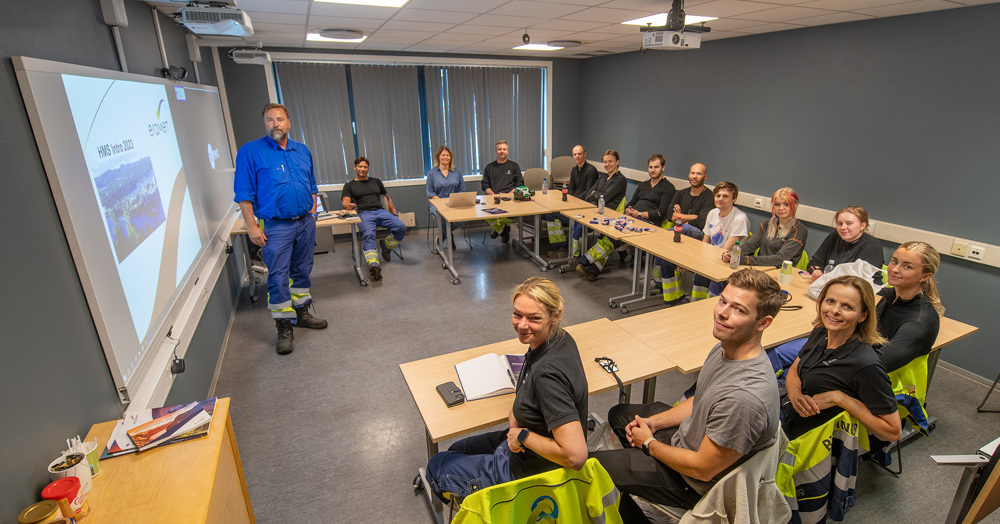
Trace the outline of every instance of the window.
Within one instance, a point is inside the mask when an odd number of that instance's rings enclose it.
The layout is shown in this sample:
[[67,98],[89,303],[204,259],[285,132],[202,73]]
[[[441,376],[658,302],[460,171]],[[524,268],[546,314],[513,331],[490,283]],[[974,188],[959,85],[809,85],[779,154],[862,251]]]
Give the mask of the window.
[[512,157],[524,169],[543,165],[545,148],[545,77],[547,69],[541,66],[509,67],[418,65],[392,65],[276,60],[273,69],[278,100],[289,107],[292,114],[292,136],[306,143],[313,153],[318,184],[341,184],[353,178],[353,159],[361,154],[371,160],[372,175],[386,180],[422,179],[432,164],[433,154],[440,145],[448,145],[455,155],[455,164],[466,174],[477,173],[495,158],[494,142],[503,139],[508,141]]

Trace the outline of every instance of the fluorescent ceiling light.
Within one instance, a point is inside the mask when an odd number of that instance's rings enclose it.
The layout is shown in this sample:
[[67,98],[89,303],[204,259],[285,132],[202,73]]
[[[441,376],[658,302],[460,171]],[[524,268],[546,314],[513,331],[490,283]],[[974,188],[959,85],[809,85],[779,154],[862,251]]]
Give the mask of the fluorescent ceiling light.
[[[645,26],[650,25],[654,27],[661,27],[666,25],[668,13],[660,13],[624,22],[622,22],[622,25],[630,25]],[[701,23],[717,19],[719,17],[711,17],[692,15],[685,15],[685,25]]]
[[544,44],[527,44],[518,46],[511,49],[519,50],[540,51],[552,51],[556,50],[563,49],[563,47],[551,46]]
[[330,38],[324,37],[317,33],[308,33],[307,37],[307,41],[328,42],[343,42],[356,43],[363,42],[367,37],[367,35],[363,35],[357,38]]
[[398,8],[406,4],[408,0],[314,0],[320,2],[344,4],[361,5],[369,6],[390,7]]

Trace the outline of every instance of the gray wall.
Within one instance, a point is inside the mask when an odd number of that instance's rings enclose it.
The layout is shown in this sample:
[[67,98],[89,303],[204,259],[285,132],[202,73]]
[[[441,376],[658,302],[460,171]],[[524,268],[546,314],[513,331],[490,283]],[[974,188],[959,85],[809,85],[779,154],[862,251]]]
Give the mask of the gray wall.
[[[731,180],[747,191],[765,195],[784,185],[795,186],[803,203],[833,210],[850,204],[865,206],[872,218],[998,244],[995,225],[981,219],[1000,191],[1000,182],[995,175],[1000,165],[996,144],[1000,142],[1000,71],[995,64],[1000,45],[1000,5],[989,5],[707,42],[698,51],[630,53],[586,60],[582,66],[584,114],[580,138],[590,150],[618,149],[624,165],[641,170],[651,151],[666,155],[669,175],[683,177],[689,165],[699,160],[709,166],[709,181]],[[984,341],[1000,337],[1000,328],[991,322],[996,295],[987,291],[1000,289],[1000,270],[947,257],[937,277],[948,315],[980,327],[980,333],[947,348],[941,358],[982,376],[991,377],[1000,369],[1000,355],[982,348]],[[810,226],[809,250],[814,250],[830,229]]]
[[[23,508],[40,499],[40,491],[49,480],[44,468],[65,446],[66,437],[85,434],[93,423],[119,418],[122,411],[34,141],[10,59],[20,55],[109,69],[119,69],[110,27],[104,26],[98,0],[61,0],[49,2],[28,2],[5,8],[0,23],[0,120],[0,140],[6,150],[0,195],[0,227],[4,246],[0,253],[0,266],[5,277],[5,307],[0,319],[4,363],[0,368],[0,418],[3,422],[0,487],[0,515],[9,520]],[[179,401],[205,398],[220,350],[220,336],[224,336],[233,307],[236,264],[230,261],[217,285],[189,350],[188,372],[179,378],[170,397]],[[161,66],[150,9],[143,2],[125,1],[130,26],[121,30],[129,71],[154,75]],[[191,69],[182,29],[161,17],[161,25],[170,63]],[[203,81],[214,84],[214,72],[202,65]]]

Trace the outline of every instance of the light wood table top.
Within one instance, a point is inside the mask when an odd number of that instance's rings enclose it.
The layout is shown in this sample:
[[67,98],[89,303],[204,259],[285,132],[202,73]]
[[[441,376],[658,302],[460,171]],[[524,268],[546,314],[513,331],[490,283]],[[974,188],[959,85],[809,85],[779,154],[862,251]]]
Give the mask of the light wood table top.
[[[523,354],[527,348],[516,339],[506,341],[403,364],[400,368],[427,429],[429,438],[435,443],[504,422],[507,417],[515,395],[509,394],[467,402],[449,409],[436,392],[436,385],[450,381],[459,382],[454,366],[458,363],[489,353],[503,354],[508,353]],[[655,352],[608,319],[601,319],[568,327],[566,331],[576,340],[587,377],[589,393],[594,394],[618,388],[614,378],[595,362],[593,358],[606,356],[613,359],[619,367],[618,376],[626,385],[659,375],[675,368],[674,363]]]
[[[677,364],[677,369],[684,373],[699,371],[709,352],[718,342],[713,335],[714,311],[718,299],[708,299],[696,302],[621,319],[614,322],[669,360]],[[797,311],[780,311],[774,321],[764,332],[762,342],[765,349],[806,336],[812,329],[811,322],[815,316],[815,302],[790,284],[781,287],[790,291],[793,299],[786,305],[803,307]]]
[[[478,203],[473,206],[454,208],[448,207],[448,198],[429,199],[429,203],[437,209],[439,215],[448,222],[461,222],[475,220],[497,219],[507,217],[538,215],[549,212],[547,208],[534,201],[501,200],[500,204],[494,204],[492,195],[479,195],[478,197],[483,203]],[[487,208],[496,208],[503,209],[507,213],[499,214],[492,214],[482,211]]]
[[[93,487],[87,498],[92,511],[84,521],[91,524],[136,522],[153,523],[253,522],[253,515],[228,412],[230,398],[218,398],[216,404],[210,430],[206,437],[100,461],[101,472],[93,481]],[[93,425],[86,438],[89,442],[96,437],[99,445],[105,446],[115,426],[116,420]]]
[[627,243],[688,270],[706,277],[714,281],[724,281],[734,270],[730,268],[728,263],[722,261],[721,257],[723,250],[719,247],[682,235],[679,243],[673,241],[673,231],[668,231],[661,228],[656,228],[656,234],[652,235],[632,236],[622,239]]
[[[320,227],[340,225],[347,225],[353,223],[360,223],[360,219],[355,212],[350,218],[339,218],[335,216],[328,216],[316,221],[316,227]],[[238,218],[234,224],[231,235],[247,234],[247,230],[245,222],[243,218]]]
[[[619,231],[612,225],[603,225],[603,219],[608,218],[614,220],[625,215],[611,209],[606,208],[603,215],[597,213],[597,208],[592,206],[588,208],[563,211],[561,213],[570,219],[613,239],[621,239],[640,236],[649,236],[655,234],[658,228],[641,220],[634,219],[634,223],[635,227],[649,228],[652,231]],[[593,224],[589,222],[595,218],[602,222],[598,224]]]
[[531,199],[537,203],[548,209],[551,212],[558,212],[576,209],[586,209],[591,208],[596,209],[595,205],[571,195],[567,195],[567,201],[563,202],[561,190],[550,190],[546,195],[537,190]]

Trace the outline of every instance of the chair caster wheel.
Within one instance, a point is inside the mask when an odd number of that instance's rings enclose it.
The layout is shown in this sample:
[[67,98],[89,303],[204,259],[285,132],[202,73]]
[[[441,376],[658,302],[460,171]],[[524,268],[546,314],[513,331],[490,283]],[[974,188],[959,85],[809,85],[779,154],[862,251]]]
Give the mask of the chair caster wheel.
[[453,285],[458,285],[460,283],[460,279],[458,278],[456,278],[452,280]]
[[610,301],[609,303],[609,307],[613,309],[618,307],[618,306],[617,302],[613,301]]
[[547,265],[545,266],[541,266],[540,270],[543,272],[547,272],[549,268]]
[[259,300],[259,296],[257,295],[251,295],[250,298],[251,302],[254,303],[258,302]]
[[532,258],[529,256],[531,255],[525,254],[523,255],[522,255],[524,259],[528,259]]
[[368,281],[366,280],[361,280],[360,283],[361,286],[364,287],[368,285]]
[[449,266],[445,263],[442,264],[442,269],[447,269],[448,267]]
[[561,267],[558,270],[559,273],[561,274],[565,273],[565,268]]
[[620,311],[622,314],[626,314],[628,313],[628,309],[626,306],[622,306],[620,309]]

